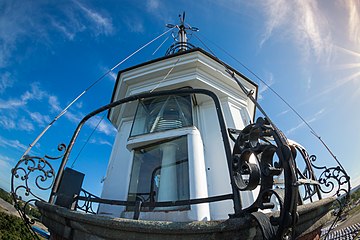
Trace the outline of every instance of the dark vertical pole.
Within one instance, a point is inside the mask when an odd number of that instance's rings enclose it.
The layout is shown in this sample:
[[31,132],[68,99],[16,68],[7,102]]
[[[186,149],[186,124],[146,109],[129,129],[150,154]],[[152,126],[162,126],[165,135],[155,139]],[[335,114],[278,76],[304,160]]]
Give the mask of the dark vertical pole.
[[207,95],[211,96],[213,98],[215,105],[217,113],[224,145],[227,162],[230,180],[231,185],[233,194],[233,200],[235,215],[240,213],[242,208],[241,204],[241,200],[239,191],[236,186],[232,176],[233,176],[232,163],[232,156],[229,139],[227,133],[227,131],[224,118],[222,112],[220,103],[218,99],[214,93],[210,92]]

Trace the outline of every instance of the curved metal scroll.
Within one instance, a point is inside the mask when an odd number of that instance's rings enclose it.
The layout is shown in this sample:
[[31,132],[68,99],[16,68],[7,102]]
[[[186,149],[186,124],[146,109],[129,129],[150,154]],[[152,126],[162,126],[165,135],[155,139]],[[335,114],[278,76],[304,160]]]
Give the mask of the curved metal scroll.
[[182,49],[189,50],[194,48],[196,47],[192,44],[188,42],[177,42],[173,44],[167,49],[167,50],[165,54],[167,56],[173,54],[174,54],[180,50],[178,49]]
[[326,194],[331,194],[338,197],[345,194],[345,201],[342,201],[342,199],[338,198],[337,202],[339,206],[338,211],[335,215],[336,216],[333,222],[329,228],[324,238],[327,239],[330,233],[335,227],[337,222],[339,221],[344,210],[350,201],[350,191],[351,187],[350,182],[350,177],[342,167],[343,166],[329,167],[324,166],[320,167],[316,166],[314,163],[317,159],[315,155],[312,155],[309,157],[312,167],[318,170],[322,170],[322,172],[318,178],[320,191]]
[[[312,166],[312,162],[313,154],[311,157],[308,153],[305,148],[296,142],[292,141],[289,141],[293,152],[293,156],[296,156],[297,169],[297,173],[298,181],[299,185],[302,185],[304,194],[300,200],[299,204],[303,204],[303,202],[308,200],[311,202],[318,200],[322,198],[321,193],[320,183],[317,179],[315,172]],[[298,153],[300,153],[299,159],[301,157],[303,161],[304,168],[302,170],[298,167],[302,164],[298,164],[302,161],[297,159]]]
[[[335,196],[340,196],[344,194],[348,195],[350,191],[350,176],[346,172],[341,166],[331,167],[324,166],[320,167],[314,164],[317,159],[316,155],[309,155],[304,147],[297,143],[293,142],[292,141],[291,146],[300,152],[306,164],[305,168],[302,172],[298,171],[298,178],[302,178],[307,179],[316,180],[318,184],[313,188],[308,190],[305,195],[304,200],[311,198],[316,192],[321,199],[320,192],[327,194]],[[318,178],[316,178],[314,169],[319,170]]]
[[[35,223],[36,219],[32,218],[27,215],[27,209],[31,207],[31,203],[38,200],[46,202],[40,195],[44,192],[51,189],[54,183],[55,177],[55,172],[52,166],[48,160],[57,160],[63,156],[63,154],[57,157],[53,157],[46,155],[43,157],[24,155],[12,170],[11,185],[11,193],[14,201],[14,205],[26,225],[33,233],[35,238],[37,238],[37,236],[30,226]],[[60,144],[57,149],[61,152],[65,152],[66,148],[66,144]]]
[[[242,211],[246,213],[251,213],[255,212],[259,209],[273,209],[275,206],[279,208],[280,215],[271,217],[268,225],[273,229],[266,229],[274,234],[266,239],[286,239],[291,238],[294,226],[298,217],[296,211],[298,192],[296,181],[296,168],[291,149],[288,144],[283,142],[284,137],[278,135],[282,133],[273,127],[266,119],[258,118],[256,123],[249,125],[242,130],[236,140],[233,153],[233,161],[232,165],[233,175],[233,179],[238,189],[242,191],[254,190],[258,186],[260,186],[259,195],[253,204]],[[284,175],[284,188],[275,189],[274,182],[274,177]],[[275,197],[277,200],[277,204],[270,200]]]
[[82,197],[86,199],[84,200],[78,200],[78,197],[75,198],[76,204],[76,209],[84,211],[86,213],[96,214],[97,213],[94,209],[93,203],[94,202],[89,200],[96,199],[100,199],[100,198],[83,189],[81,189],[79,197]]
[[311,157],[310,155],[311,164],[314,168],[319,170],[323,170],[321,174],[319,175],[318,180],[320,184],[320,190],[324,193],[333,193],[333,195],[339,196],[342,194],[346,194],[347,196],[350,192],[350,178],[347,174],[346,171],[339,166],[333,167],[329,167],[329,168],[325,166],[319,167],[314,164],[316,160],[316,156],[312,155]]

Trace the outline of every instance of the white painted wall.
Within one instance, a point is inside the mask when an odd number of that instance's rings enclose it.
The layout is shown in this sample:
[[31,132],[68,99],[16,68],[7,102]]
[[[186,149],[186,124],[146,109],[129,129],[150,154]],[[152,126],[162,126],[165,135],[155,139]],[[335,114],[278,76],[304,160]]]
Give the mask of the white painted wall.
[[[126,148],[127,141],[128,135],[129,137],[132,121],[124,121],[121,125],[117,134],[110,158],[105,180],[104,180],[101,198],[107,199],[120,200],[127,200],[130,177],[129,173],[130,173],[132,165],[132,152]],[[110,215],[116,217],[120,217],[121,213],[125,208],[124,206],[109,205],[103,204],[99,204],[98,214]]]
[[[204,153],[203,144],[200,133],[196,128],[188,134],[188,141],[189,161],[189,177],[190,197],[191,199],[204,198],[208,197],[208,190],[207,181],[205,160]],[[210,210],[209,207],[209,203],[204,203],[202,204],[192,205],[189,214],[189,219],[194,220],[211,220]]]
[[[190,198],[202,198],[232,193],[226,157],[215,107],[212,101],[207,101],[208,97],[200,96],[197,100],[199,105],[195,107],[194,119],[197,127],[189,131],[185,129],[170,130],[165,133],[157,133],[151,136],[149,134],[128,140],[131,124],[127,122],[121,125],[114,145],[102,194],[102,198],[126,200],[128,192],[132,160],[131,149],[140,145],[154,142],[153,136],[163,137],[167,134],[171,137],[188,134],[189,166]],[[155,89],[173,89],[186,86],[211,90],[220,97],[224,115],[227,127],[240,129],[249,124],[250,116],[249,112],[253,113],[254,106],[240,90],[234,80],[225,73],[222,65],[200,52],[195,52],[131,69],[122,74],[120,83],[117,87],[114,100],[142,92],[147,92]],[[192,205],[190,211],[148,212],[141,212],[140,219],[150,219],[179,221],[227,219],[229,214],[234,212],[232,199],[220,202]],[[132,218],[133,213],[124,211],[124,207],[100,205],[99,213]],[[253,202],[255,192],[241,192],[242,203],[244,208]],[[127,110],[122,111],[118,108],[110,113],[110,120],[116,125],[122,121],[120,113]],[[249,82],[241,79],[246,88],[251,89],[256,92],[257,88]],[[171,74],[164,81],[164,76],[171,70]]]
[[[223,102],[222,106],[223,108],[224,116],[228,128],[232,128],[240,130],[244,128],[245,126],[249,124],[249,118],[247,110],[244,105],[238,104],[237,104],[233,101],[229,99],[226,99],[226,102]],[[242,207],[243,208],[249,207],[254,201],[256,198],[258,194],[259,189],[255,189],[254,191],[240,191],[240,192]],[[232,140],[230,140],[230,143],[233,149],[234,144]],[[251,158],[251,162],[254,163],[257,161],[255,159]]]
[[[214,196],[228,194],[232,193],[224,147],[216,113],[214,104],[210,102],[206,102],[199,106],[199,126],[204,145],[204,154],[207,179],[208,193],[209,197]],[[212,220],[223,219],[227,219],[229,214],[233,213],[234,211],[232,200],[210,203],[210,214]]]
[[[163,132],[158,132],[141,136],[134,137],[127,142],[127,147],[138,147],[141,145],[146,145],[154,141],[151,139],[157,139],[157,141],[186,135],[188,140],[188,147],[189,181],[190,199],[204,198],[208,197],[207,180],[205,166],[203,144],[199,130],[195,127],[188,127],[186,128],[175,129]],[[204,203],[202,204],[192,205],[190,210],[180,211],[148,212],[140,212],[140,219],[145,220],[179,221],[205,221],[211,219],[209,207],[209,203]],[[119,164],[114,172],[119,172],[116,174],[127,176],[128,179],[122,183],[122,186],[114,185],[111,181],[116,181],[115,179],[109,180],[109,184],[104,184],[104,189],[106,188],[109,193],[120,191],[126,189],[126,195],[122,194],[120,198],[115,199],[126,200],[128,191],[129,181],[131,170],[131,165],[127,168],[122,168],[124,164]],[[120,208],[114,206],[107,206],[106,211],[116,211],[117,216],[119,209],[121,210],[120,216],[126,218],[133,218],[133,212],[126,212],[124,207]],[[122,143],[120,140],[118,144]]]

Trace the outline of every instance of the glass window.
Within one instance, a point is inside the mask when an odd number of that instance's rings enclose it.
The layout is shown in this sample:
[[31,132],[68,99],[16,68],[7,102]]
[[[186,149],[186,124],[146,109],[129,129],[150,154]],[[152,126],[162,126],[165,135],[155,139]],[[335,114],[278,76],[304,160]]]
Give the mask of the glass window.
[[[140,199],[145,202],[155,202],[183,200],[189,199],[189,185],[187,136],[183,136],[172,140],[141,148],[135,150],[129,188],[128,201],[135,201]],[[189,209],[189,206],[182,206],[178,207],[167,207],[151,209],[140,209],[143,211],[163,211]],[[127,210],[133,210],[133,207],[128,207]]]
[[134,121],[130,136],[134,136],[149,133],[162,131],[184,127],[191,126],[193,125],[192,114],[192,108],[190,95],[183,96],[175,95],[173,96],[169,96],[153,98],[152,99],[140,100],[138,106],[134,119]]

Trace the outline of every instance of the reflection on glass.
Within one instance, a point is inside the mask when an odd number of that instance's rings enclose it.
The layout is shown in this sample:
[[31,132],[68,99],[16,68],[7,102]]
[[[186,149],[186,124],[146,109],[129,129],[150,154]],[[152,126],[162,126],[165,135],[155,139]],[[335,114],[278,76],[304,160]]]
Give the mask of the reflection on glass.
[[179,128],[183,127],[192,126],[193,122],[192,117],[192,108],[190,95],[182,96],[175,95],[177,96],[169,96],[153,98],[152,99],[140,100],[135,116],[133,125],[132,130],[130,136],[134,136],[149,133],[162,131]]
[[[183,200],[189,199],[189,186],[188,163],[187,136],[182,136],[182,137],[165,142],[133,150],[135,151],[131,175],[128,198],[129,201],[134,201],[138,200],[145,201],[156,202]],[[142,209],[142,211],[148,211],[152,210],[156,211],[167,210],[165,211],[188,209],[188,206],[182,206],[178,207],[169,207],[150,209]],[[133,207],[128,207],[127,210],[133,210]]]

